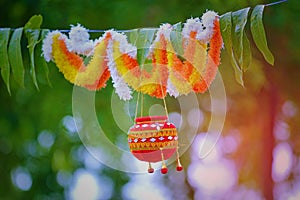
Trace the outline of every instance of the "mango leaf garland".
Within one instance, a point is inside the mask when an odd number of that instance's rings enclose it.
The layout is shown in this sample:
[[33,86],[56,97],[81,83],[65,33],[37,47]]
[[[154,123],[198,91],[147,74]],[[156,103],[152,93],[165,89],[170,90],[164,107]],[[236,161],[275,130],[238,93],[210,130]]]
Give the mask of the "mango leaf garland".
[[137,47],[137,59],[139,64],[142,65],[144,64],[145,60],[148,55],[149,51],[149,48],[153,40],[155,35],[156,29],[145,28],[138,30],[138,33],[135,46]]
[[274,65],[274,57],[268,47],[267,43],[266,36],[262,20],[264,8],[266,6],[262,5],[259,5],[255,7],[251,15],[251,21],[250,26],[253,39],[257,47],[263,55],[265,59],[269,64]]
[[172,43],[172,45],[176,53],[181,56],[183,55],[182,39],[182,35],[181,33],[182,29],[181,25],[182,27],[181,23],[176,23],[178,24],[173,25],[173,30],[170,35],[170,39]]
[[[233,24],[232,33],[232,40],[234,52],[234,56],[235,55],[239,65],[244,72],[246,67],[248,67],[244,61],[244,52],[243,47],[244,49],[244,37],[246,37],[244,29],[247,22],[247,19],[250,8],[245,8],[237,11],[233,12],[232,13],[232,26]],[[247,52],[245,52],[245,53],[249,53]]]
[[36,15],[32,17],[31,17],[29,21],[25,24],[24,29],[25,34],[28,40],[28,43],[27,48],[29,49],[30,63],[30,74],[32,78],[34,84],[37,89],[39,90],[39,89],[36,77],[35,66],[34,53],[35,47],[39,41],[38,41],[40,33],[40,27],[42,23],[42,16],[40,15]]
[[23,62],[21,48],[21,44],[20,44],[23,31],[23,27],[15,29],[10,40],[8,50],[8,55],[10,64],[14,78],[19,85],[24,88],[24,76],[25,72]]
[[[230,62],[234,69],[236,81],[243,86],[243,73],[247,70],[251,63],[252,58],[251,47],[245,31],[245,27],[247,23],[248,15],[250,8],[245,8],[234,12],[230,12],[223,14],[220,18],[220,22],[221,30],[225,48],[230,58]],[[272,54],[267,45],[266,37],[264,28],[262,20],[263,12],[265,5],[257,5],[254,9],[251,15],[250,22],[250,27],[253,39],[257,47],[263,55],[266,61],[273,65],[274,63],[274,58]]]
[[10,85],[10,66],[7,51],[7,47],[9,39],[10,32],[10,28],[7,28],[0,30],[0,63],[1,75],[7,87],[9,94],[11,94]]
[[243,61],[241,65],[241,69],[242,68],[244,72],[247,71],[251,63],[252,57],[251,49],[249,40],[248,39],[246,35],[246,33],[244,33],[243,38],[243,53],[242,58],[243,56]]
[[39,42],[36,47],[35,55],[35,59],[37,68],[37,74],[39,74],[43,79],[44,77],[50,86],[51,86],[51,83],[49,77],[49,69],[47,64],[45,60],[42,56],[42,42],[41,42],[49,32],[49,30],[45,29],[43,29],[40,34]]
[[243,78],[243,73],[238,64],[235,58],[233,51],[232,36],[231,37],[232,29],[232,17],[231,12],[228,12],[220,17],[220,27],[222,35],[224,45],[228,55],[230,59],[230,61],[235,73],[235,78],[238,83],[243,86],[244,85]]
[[124,33],[126,34],[130,43],[136,46],[136,45],[138,38],[139,30],[141,29],[134,29],[129,32]]

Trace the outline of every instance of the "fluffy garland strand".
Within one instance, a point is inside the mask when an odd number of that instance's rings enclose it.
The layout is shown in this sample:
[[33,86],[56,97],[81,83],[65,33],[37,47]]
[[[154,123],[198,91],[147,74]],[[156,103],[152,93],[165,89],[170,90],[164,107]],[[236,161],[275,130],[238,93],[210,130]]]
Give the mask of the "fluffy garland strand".
[[[69,34],[69,38],[65,35],[58,31],[49,32],[43,42],[43,54],[46,61],[53,61],[64,75],[65,79],[74,84],[92,90],[98,90],[105,87],[107,80],[112,77],[113,85],[120,99],[124,100],[128,100],[132,98],[132,89],[157,98],[164,98],[167,93],[175,97],[192,92],[205,92],[215,77],[220,60],[220,52],[223,44],[219,24],[219,16],[214,11],[208,11],[200,18],[194,18],[188,19],[184,25],[181,33],[182,39],[183,55],[178,55],[175,51],[171,41],[171,34],[174,28],[169,24],[164,24],[160,26],[150,47],[149,53],[147,57],[148,62],[142,66],[139,65],[137,57],[137,48],[128,42],[126,35],[117,32],[113,30],[106,31],[103,36],[94,41],[89,39],[89,31],[80,25],[72,26]],[[90,61],[85,61],[88,57]]]

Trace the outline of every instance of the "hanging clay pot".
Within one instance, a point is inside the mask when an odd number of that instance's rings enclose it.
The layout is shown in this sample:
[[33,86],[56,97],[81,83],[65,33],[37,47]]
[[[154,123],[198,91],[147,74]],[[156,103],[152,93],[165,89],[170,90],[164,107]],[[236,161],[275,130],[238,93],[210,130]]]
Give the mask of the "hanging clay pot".
[[162,161],[163,165],[162,166],[161,173],[166,174],[168,170],[165,164],[164,160],[169,159],[177,151],[177,170],[181,172],[182,167],[179,161],[178,152],[177,150],[178,146],[178,140],[177,131],[175,125],[167,121],[169,117],[165,116],[147,116],[145,117],[140,117],[135,120],[136,124],[131,127],[128,133],[128,143],[131,151],[134,156],[139,160],[149,162],[149,167],[148,172],[153,174],[154,170],[151,166],[151,162],[157,162]]

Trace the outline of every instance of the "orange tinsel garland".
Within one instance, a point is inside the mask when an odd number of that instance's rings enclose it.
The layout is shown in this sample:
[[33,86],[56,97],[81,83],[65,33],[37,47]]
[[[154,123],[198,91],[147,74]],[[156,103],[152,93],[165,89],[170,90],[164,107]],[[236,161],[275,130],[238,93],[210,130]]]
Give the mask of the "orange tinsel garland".
[[75,53],[69,51],[66,46],[66,41],[59,33],[53,37],[53,45],[52,43],[53,54],[52,52],[54,62],[55,62],[59,69],[64,75],[67,80],[76,85],[85,87],[91,90],[99,89],[105,86],[105,82],[109,79],[110,75],[107,66],[107,62],[105,59],[101,59],[100,56],[105,57],[106,55],[107,38],[97,44],[95,48],[95,53],[98,55],[93,57],[87,66],[84,65],[83,60],[80,56]]
[[[222,39],[220,31],[219,18],[215,12],[209,11],[203,15],[201,20],[198,18],[190,18],[184,25],[182,32],[182,37],[183,55],[177,55],[171,41],[171,32],[174,31],[170,24],[165,24],[160,27],[151,46],[149,55],[146,55],[147,64],[140,66],[137,57],[137,48],[128,42],[125,35],[111,30],[106,32],[103,37],[96,42],[89,40],[89,35],[85,29],[79,25],[72,28],[69,38],[57,31],[52,32],[48,34],[44,41],[43,48],[44,56],[47,61],[53,60],[64,75],[67,80],[76,85],[84,87],[91,90],[96,90],[103,87],[111,75],[117,93],[121,99],[127,100],[131,98],[131,90],[129,86],[134,90],[158,98],[164,98],[168,92],[172,95],[176,96],[189,93],[193,91],[202,93],[206,91],[216,76],[218,66],[220,63],[220,54],[222,46]],[[89,63],[85,66],[82,55],[91,56]],[[205,24],[206,29],[202,28]]]
[[205,71],[203,77],[203,78],[199,83],[198,88],[201,93],[205,92],[208,88],[214,79],[216,75],[218,66],[219,66],[220,62],[220,55],[223,42],[220,30],[220,26],[218,18],[216,17],[214,21],[214,25],[212,37],[210,41],[210,47],[208,52],[208,56]]

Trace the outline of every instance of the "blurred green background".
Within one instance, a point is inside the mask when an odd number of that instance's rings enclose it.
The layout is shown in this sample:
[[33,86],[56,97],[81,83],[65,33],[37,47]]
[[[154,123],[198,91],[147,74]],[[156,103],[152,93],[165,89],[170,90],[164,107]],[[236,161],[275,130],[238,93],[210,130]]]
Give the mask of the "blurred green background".
[[[268,66],[252,43],[254,58],[251,67],[245,74],[245,88],[240,87],[236,82],[225,51],[222,54],[222,63],[219,68],[225,85],[228,104],[227,116],[222,136],[209,160],[195,160],[193,150],[183,154],[182,158],[185,171],[177,174],[174,169],[167,175],[163,176],[158,172],[153,175],[125,173],[109,168],[95,160],[85,149],[74,128],[74,122],[72,116],[72,85],[65,80],[53,63],[49,63],[51,88],[42,76],[38,76],[40,91],[36,91],[29,75],[28,53],[23,53],[26,71],[25,88],[20,88],[12,81],[12,96],[9,95],[2,79],[0,79],[0,199],[214,199],[300,199],[300,77],[300,44],[299,35],[300,1],[291,1],[265,9],[264,20],[269,46],[275,57],[275,67]],[[58,29],[69,29],[70,25],[79,23],[89,29],[130,29],[142,27],[156,27],[165,22],[171,23],[184,22],[187,18],[201,16],[208,8],[221,14],[262,3],[271,3],[271,1],[247,0],[224,1],[220,0],[160,1],[156,0],[128,1],[88,0],[84,1],[40,0],[20,0],[10,1],[0,0],[0,27],[18,28],[24,25],[33,14],[40,14],[45,18],[41,28]],[[112,89],[111,80],[108,86],[96,94],[96,106],[103,114],[97,116],[104,130],[111,130],[108,136],[113,143],[118,144],[120,130],[114,121],[110,106]],[[204,120],[199,129],[199,139],[207,129],[210,113],[205,107],[208,94],[197,96],[200,103],[199,112]],[[176,104],[172,98],[167,98],[169,109],[176,112]]]

